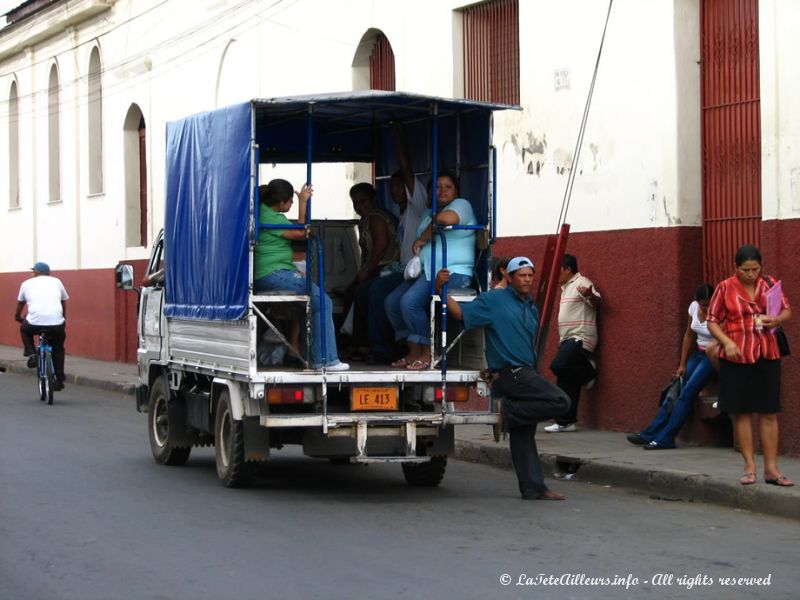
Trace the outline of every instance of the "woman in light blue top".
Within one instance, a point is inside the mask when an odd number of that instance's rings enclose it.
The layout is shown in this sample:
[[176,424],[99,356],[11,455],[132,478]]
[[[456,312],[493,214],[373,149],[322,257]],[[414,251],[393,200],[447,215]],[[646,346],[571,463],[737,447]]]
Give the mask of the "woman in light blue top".
[[[415,280],[404,282],[387,297],[385,305],[388,317],[394,329],[397,340],[407,339],[409,350],[407,356],[395,362],[392,366],[416,370],[430,369],[430,320],[428,314],[433,268],[431,262],[431,238],[433,234],[432,214],[428,213],[422,220],[417,231],[418,238],[413,245],[413,251],[420,256],[423,264],[422,274]],[[447,268],[450,272],[450,289],[470,287],[475,257],[475,230],[456,229],[445,231],[447,247],[447,264],[443,264],[442,241],[437,237],[436,245],[435,269]],[[471,205],[466,199],[458,197],[458,182],[454,175],[441,171],[437,178],[437,208],[436,223],[443,226],[454,225],[476,225],[477,221]]]

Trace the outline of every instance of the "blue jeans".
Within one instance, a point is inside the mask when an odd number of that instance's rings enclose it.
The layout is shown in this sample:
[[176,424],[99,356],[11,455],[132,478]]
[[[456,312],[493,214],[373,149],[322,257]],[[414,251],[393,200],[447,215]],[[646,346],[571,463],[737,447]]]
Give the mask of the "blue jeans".
[[394,349],[394,333],[385,308],[385,302],[390,293],[404,282],[403,273],[391,273],[371,280],[359,287],[356,297],[356,301],[366,315],[368,339],[373,353],[387,357],[392,356]]
[[[417,280],[405,281],[389,294],[385,302],[386,313],[395,332],[395,340],[407,339],[408,342],[423,345],[430,345],[431,337],[429,312],[431,281],[424,276],[420,276]],[[448,290],[469,287],[472,277],[451,272]]]
[[675,438],[693,408],[693,404],[697,395],[707,382],[713,371],[711,363],[704,351],[697,350],[688,357],[684,377],[684,385],[680,395],[670,410],[669,402],[665,402],[660,408],[657,414],[649,426],[640,433],[641,437],[649,442],[654,441],[663,446],[671,448],[676,447]]
[[[312,340],[311,363],[313,367],[321,367],[323,363],[331,364],[339,362],[332,313],[332,303],[328,295],[324,293],[324,325],[322,321],[322,316],[320,308],[320,295],[318,286],[312,282],[311,300],[312,316]],[[284,270],[279,270],[253,282],[254,291],[268,291],[285,290],[297,294],[305,294],[307,289],[305,276],[296,271]],[[323,356],[320,337],[324,327],[325,339],[325,352]]]

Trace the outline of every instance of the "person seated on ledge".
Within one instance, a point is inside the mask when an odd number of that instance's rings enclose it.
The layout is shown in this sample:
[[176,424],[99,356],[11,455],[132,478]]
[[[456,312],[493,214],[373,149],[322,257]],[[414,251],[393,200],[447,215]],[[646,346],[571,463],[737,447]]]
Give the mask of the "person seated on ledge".
[[[385,303],[387,314],[395,332],[396,340],[406,339],[409,349],[407,356],[392,363],[393,367],[415,370],[424,370],[430,368],[430,322],[428,311],[430,301],[431,279],[436,275],[431,272],[431,238],[433,234],[433,217],[430,212],[423,218],[417,230],[418,239],[413,244],[413,252],[421,257],[423,268],[418,279],[405,281],[388,296]],[[475,242],[476,234],[475,230],[450,229],[445,231],[447,250],[450,288],[465,288],[470,286],[475,258]],[[436,224],[441,225],[476,225],[477,221],[472,207],[468,200],[458,197],[459,189],[456,177],[444,170],[437,175],[437,205]],[[436,242],[436,268],[443,267],[442,246],[441,239]]]
[[375,188],[370,183],[362,182],[351,187],[349,193],[355,212],[361,217],[358,225],[359,243],[361,251],[361,264],[354,280],[348,287],[345,293],[345,306],[352,305],[355,301],[350,359],[356,361],[365,361],[370,353],[367,322],[368,316],[369,295],[372,281],[381,275],[383,268],[399,260],[399,247],[397,237],[397,219],[391,213],[377,206],[377,197]]
[[680,362],[673,377],[685,378],[680,394],[674,404],[664,401],[650,425],[639,433],[626,436],[627,440],[634,445],[641,445],[645,450],[676,449],[675,438],[691,411],[696,397],[706,384],[715,370],[707,354],[709,346],[719,348],[709,332],[706,318],[709,305],[714,290],[709,284],[702,284],[696,290],[695,299],[688,308],[688,322],[683,338]]
[[[307,294],[306,278],[299,273],[292,259],[291,240],[305,239],[307,232],[302,229],[265,229],[260,231],[254,253],[253,289],[257,291],[287,290],[297,294]],[[344,371],[349,369],[349,364],[339,361],[332,312],[332,302],[326,293],[321,295],[317,285],[311,282],[312,334],[311,363],[314,368],[326,368],[330,371]],[[295,194],[299,202],[299,223],[305,223],[307,203],[313,192],[311,185],[305,183],[300,192],[295,192],[292,185],[284,179],[273,179],[269,184],[259,186],[259,220],[262,225],[291,225],[285,214],[292,206]],[[324,356],[320,345],[320,336],[324,326],[326,349]]]

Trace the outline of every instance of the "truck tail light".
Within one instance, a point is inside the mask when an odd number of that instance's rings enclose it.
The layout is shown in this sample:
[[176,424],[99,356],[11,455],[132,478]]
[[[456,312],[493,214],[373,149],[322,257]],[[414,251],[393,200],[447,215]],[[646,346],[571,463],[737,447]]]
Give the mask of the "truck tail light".
[[303,387],[275,387],[267,389],[267,404],[299,404],[304,402],[305,393]]
[[[466,386],[447,386],[447,402],[466,402],[469,398],[469,392],[470,388]],[[437,402],[441,402],[442,398],[442,387],[435,387],[434,397]]]

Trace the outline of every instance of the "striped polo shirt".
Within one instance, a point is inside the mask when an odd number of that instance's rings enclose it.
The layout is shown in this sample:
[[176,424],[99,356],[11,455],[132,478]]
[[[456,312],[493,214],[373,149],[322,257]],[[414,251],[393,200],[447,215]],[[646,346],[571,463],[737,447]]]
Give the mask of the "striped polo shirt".
[[[562,291],[560,302],[558,320],[560,342],[570,339],[577,339],[583,342],[583,348],[590,352],[594,351],[598,342],[598,336],[596,320],[596,311],[587,298],[583,298],[578,291],[578,287],[587,287],[594,286],[593,282],[579,273],[575,273],[570,280],[561,286]],[[594,293],[599,297],[599,293],[595,288]]]

